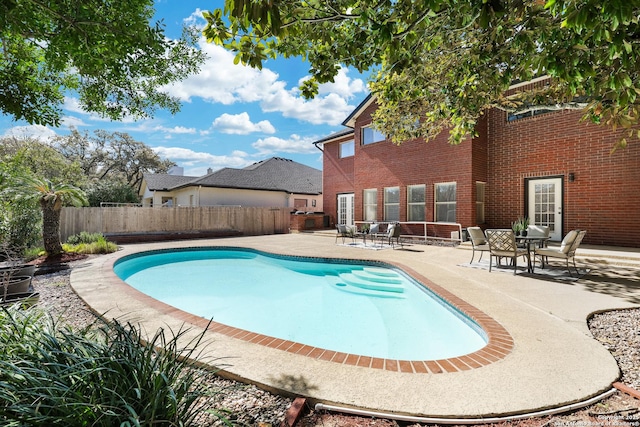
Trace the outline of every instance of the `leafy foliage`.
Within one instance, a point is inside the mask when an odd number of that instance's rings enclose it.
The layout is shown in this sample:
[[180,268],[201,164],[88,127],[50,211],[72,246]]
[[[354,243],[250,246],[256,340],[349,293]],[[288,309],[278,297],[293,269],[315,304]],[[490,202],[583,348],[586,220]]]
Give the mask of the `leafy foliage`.
[[[103,130],[96,130],[93,135],[72,130],[71,134],[57,137],[52,144],[68,161],[78,164],[84,175],[92,181],[91,192],[102,199],[93,201],[92,206],[98,206],[100,201],[115,202],[138,202],[137,193],[141,185],[144,173],[150,172],[159,173],[165,172],[176,163],[167,159],[163,159],[148,146],[142,142],[136,140],[126,133],[118,132],[111,133]],[[121,185],[125,183],[133,190],[135,199],[130,201],[132,195]],[[102,198],[101,192],[106,197],[114,197],[118,199]]]
[[[309,61],[311,78],[301,85],[302,94],[309,97],[317,94],[318,84],[333,81],[341,65],[372,71],[371,89],[380,107],[374,118],[376,127],[397,143],[418,137],[432,138],[443,130],[450,130],[450,142],[458,143],[473,133],[478,119],[487,108],[496,107],[512,111],[531,106],[582,109],[586,120],[626,130],[628,137],[639,138],[640,96],[640,7],[636,1],[562,0],[495,0],[471,1],[445,0],[410,0],[367,2],[354,0],[261,1],[244,0],[225,0],[225,8],[203,13],[208,23],[204,33],[208,40],[236,52],[236,61],[259,68],[267,58],[299,56]],[[505,97],[506,92],[514,81],[528,81],[541,75],[551,78],[543,85]],[[618,146],[624,146],[627,140],[621,139]]]
[[34,308],[27,310],[12,307],[0,309],[0,345],[3,349],[0,359],[0,417],[3,425],[16,426],[139,426],[143,425],[172,426],[190,426],[204,407],[201,398],[212,392],[200,378],[205,374],[192,363],[203,335],[190,340],[184,328],[170,335],[161,329],[148,338],[135,326],[114,321],[109,323],[96,320],[96,327],[77,331],[61,327],[50,317]]
[[50,180],[28,175],[16,176],[14,182],[6,186],[3,192],[14,200],[21,202],[38,202],[42,211],[42,237],[45,250],[49,255],[57,255],[63,251],[61,244],[59,231],[61,210],[64,205],[83,206],[88,203],[85,194],[79,188],[66,184],[54,184]]
[[61,116],[61,106],[68,91],[77,92],[82,109],[115,120],[128,116],[149,117],[158,108],[166,108],[175,113],[179,107],[179,101],[162,90],[165,85],[178,81],[197,71],[204,58],[202,53],[194,47],[198,36],[193,30],[186,29],[179,40],[170,40],[165,36],[163,23],[152,21],[154,13],[153,0],[56,0],[43,3],[37,0],[0,1],[0,81],[7,83],[0,92],[0,111],[31,123],[59,126]]
[[5,157],[0,164],[0,246],[5,247],[9,250],[16,253],[20,253],[29,247],[37,244],[40,239],[41,235],[40,231],[42,218],[41,213],[33,201],[21,199],[15,199],[11,197],[1,197],[4,195],[8,195],[10,187],[15,180],[20,176],[27,173],[26,169],[14,164]]
[[71,252],[85,254],[104,254],[116,252],[118,248],[116,244],[107,240],[102,233],[89,233],[84,231],[78,234],[70,236],[67,240],[66,244],[63,244],[63,250],[66,252]]

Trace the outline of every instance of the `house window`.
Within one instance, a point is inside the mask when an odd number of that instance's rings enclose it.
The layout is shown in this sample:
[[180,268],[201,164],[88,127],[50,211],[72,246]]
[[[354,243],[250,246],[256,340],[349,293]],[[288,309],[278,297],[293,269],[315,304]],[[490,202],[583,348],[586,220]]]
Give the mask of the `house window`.
[[435,189],[434,193],[435,197],[435,222],[456,222],[456,182],[451,182],[449,183],[439,183],[435,184]]
[[408,221],[425,221],[425,211],[426,191],[426,187],[423,183],[422,185],[412,185],[407,187],[407,205]]
[[400,217],[400,187],[390,187],[384,189],[384,221],[399,221]]
[[373,221],[377,220],[377,189],[364,189],[363,192],[363,203],[364,221]]
[[341,158],[350,157],[354,156],[354,141],[353,140],[340,143],[339,148],[339,157]]
[[294,198],[294,207],[299,208],[303,208],[308,206],[308,200],[306,199],[302,199]]
[[486,182],[476,182],[476,224],[481,224],[485,223],[485,194]]
[[361,144],[364,145],[370,144],[386,140],[386,137],[381,133],[371,127],[363,127],[361,135],[362,136],[361,140]]
[[534,117],[540,115],[549,113],[554,112],[554,110],[546,109],[528,109],[524,111],[520,110],[521,111],[510,112],[507,117],[507,122],[511,122],[525,118],[530,117]]

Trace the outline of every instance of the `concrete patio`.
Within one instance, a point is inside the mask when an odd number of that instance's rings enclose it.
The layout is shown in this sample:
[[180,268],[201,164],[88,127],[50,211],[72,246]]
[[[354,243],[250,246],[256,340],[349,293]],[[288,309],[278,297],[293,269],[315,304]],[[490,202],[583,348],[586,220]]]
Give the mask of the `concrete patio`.
[[72,271],[71,283],[75,291],[98,313],[143,325],[150,332],[162,327],[178,330],[182,325],[191,326],[190,337],[200,333],[203,320],[171,308],[133,290],[112,273],[113,263],[120,257],[140,251],[171,247],[232,246],[252,248],[272,253],[302,256],[376,260],[388,262],[410,271],[419,281],[441,287],[489,316],[505,328],[513,340],[513,347],[508,354],[494,362],[478,368],[439,373],[415,373],[342,364],[280,350],[230,337],[222,333],[205,332],[209,342],[205,354],[211,363],[223,363],[226,376],[257,384],[265,388],[308,397],[315,402],[382,412],[427,417],[460,418],[481,418],[528,413],[580,402],[608,391],[620,375],[615,360],[589,333],[586,321],[590,314],[606,310],[640,306],[640,253],[612,248],[585,247],[578,250],[580,267],[590,269],[589,274],[576,281],[550,281],[531,276],[507,274],[462,267],[471,260],[471,251],[465,244],[455,247],[420,245],[405,246],[403,250],[367,250],[336,245],[333,235],[288,234],[126,245],[117,253],[92,258]]

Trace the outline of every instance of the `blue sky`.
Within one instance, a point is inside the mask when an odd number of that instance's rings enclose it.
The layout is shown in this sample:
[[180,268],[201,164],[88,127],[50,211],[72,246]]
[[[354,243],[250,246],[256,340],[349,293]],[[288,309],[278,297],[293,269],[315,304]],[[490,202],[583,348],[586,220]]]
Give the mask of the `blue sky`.
[[[267,61],[260,70],[233,64],[234,54],[201,39],[200,47],[209,57],[198,74],[165,89],[182,100],[182,110],[174,116],[165,111],[159,111],[153,119],[113,122],[82,112],[73,93],[67,97],[64,106],[64,118],[59,128],[30,125],[23,121],[14,121],[8,116],[0,116],[0,136],[35,137],[46,140],[56,135],[66,135],[72,126],[82,132],[102,129],[112,132],[124,132],[153,148],[161,157],[170,159],[183,168],[185,175],[199,176],[205,174],[208,167],[215,170],[225,167],[241,168],[254,162],[274,156],[284,157],[322,170],[321,152],[311,143],[343,128],[341,123],[367,95],[366,78],[351,69],[342,69],[335,83],[321,86],[320,93],[314,100],[303,100],[297,89],[301,79],[308,75],[308,64],[298,59]],[[164,19],[167,37],[179,37],[183,22],[204,26],[201,11],[223,7],[223,0],[200,2],[172,0],[156,1],[157,19]]]

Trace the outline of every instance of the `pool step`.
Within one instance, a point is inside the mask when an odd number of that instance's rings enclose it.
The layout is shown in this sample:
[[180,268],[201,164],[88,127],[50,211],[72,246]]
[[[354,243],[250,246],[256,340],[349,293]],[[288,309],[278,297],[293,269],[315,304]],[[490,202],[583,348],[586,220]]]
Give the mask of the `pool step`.
[[391,271],[391,274],[383,273],[385,274],[380,274],[377,272],[366,269],[361,270],[353,270],[352,273],[355,276],[363,280],[373,282],[377,282],[391,284],[398,284],[402,283],[402,278],[395,272]]
[[332,281],[332,284],[337,290],[348,293],[372,297],[390,299],[402,299],[406,298],[405,294],[400,292],[391,292],[382,290],[368,289],[363,288],[356,286],[351,285],[346,283],[338,277],[334,277],[335,281]]
[[399,277],[398,273],[391,269],[387,268],[376,267],[370,266],[365,266],[362,271],[369,273],[373,275],[384,277]]
[[364,289],[387,292],[393,292],[400,293],[404,292],[404,287],[399,280],[390,277],[385,281],[371,280],[363,275],[357,275],[354,273],[340,273],[339,278],[348,285]]

